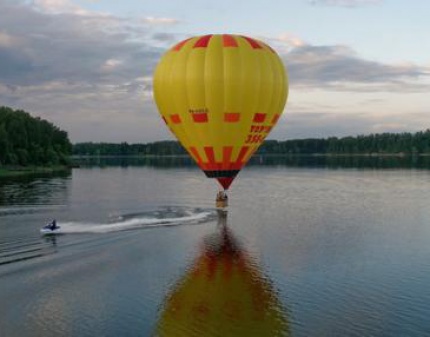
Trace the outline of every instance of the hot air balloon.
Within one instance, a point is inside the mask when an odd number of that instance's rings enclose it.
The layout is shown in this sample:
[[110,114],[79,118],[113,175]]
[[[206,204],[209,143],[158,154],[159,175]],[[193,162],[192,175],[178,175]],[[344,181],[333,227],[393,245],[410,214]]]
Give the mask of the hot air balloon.
[[154,97],[160,113],[165,123],[202,170],[210,178],[216,178],[223,188],[227,190],[238,173],[262,143],[277,122],[284,109],[288,94],[288,86],[285,68],[280,58],[274,50],[265,43],[243,35],[215,34],[189,38],[175,45],[163,55],[154,72]]
[[252,337],[286,337],[291,335],[290,323],[286,315],[286,311],[279,299],[272,283],[262,271],[255,261],[242,247],[226,224],[226,213],[220,215],[219,221],[221,225],[218,232],[206,237],[200,253],[187,273],[179,280],[166,297],[160,312],[160,316],[154,336],[159,337],[180,337],[185,336],[214,337],[218,336],[227,337],[243,336]]

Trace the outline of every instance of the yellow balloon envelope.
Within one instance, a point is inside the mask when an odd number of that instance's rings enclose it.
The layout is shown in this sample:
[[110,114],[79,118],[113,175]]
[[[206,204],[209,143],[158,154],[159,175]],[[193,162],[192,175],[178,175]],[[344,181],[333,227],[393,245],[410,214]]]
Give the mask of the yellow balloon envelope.
[[244,36],[223,34],[199,36],[182,41],[166,52],[157,66],[154,76],[154,95],[160,114],[169,128],[208,177],[217,179],[226,190],[240,170],[262,143],[278,120],[283,111],[288,96],[288,86],[286,72],[281,60],[274,50],[263,42]]

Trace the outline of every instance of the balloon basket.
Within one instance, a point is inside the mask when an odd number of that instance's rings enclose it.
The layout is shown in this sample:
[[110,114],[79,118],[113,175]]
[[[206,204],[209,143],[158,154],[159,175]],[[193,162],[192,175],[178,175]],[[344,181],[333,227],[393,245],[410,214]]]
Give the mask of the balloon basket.
[[216,203],[216,207],[217,209],[221,209],[222,210],[227,208],[228,206],[228,202],[226,201],[218,201],[217,199]]

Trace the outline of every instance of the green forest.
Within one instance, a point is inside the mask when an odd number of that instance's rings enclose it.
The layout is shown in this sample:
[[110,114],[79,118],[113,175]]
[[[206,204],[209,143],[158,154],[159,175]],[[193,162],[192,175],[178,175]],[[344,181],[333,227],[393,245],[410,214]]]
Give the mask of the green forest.
[[96,156],[132,156],[155,155],[181,155],[186,154],[186,152],[179,142],[173,141],[161,141],[145,144],[128,144],[127,142],[117,143],[94,143],[90,142],[82,143],[73,144],[73,155]]
[[0,166],[44,166],[67,165],[69,162],[69,157],[72,151],[72,146],[69,140],[67,133],[51,123],[38,117],[33,117],[27,112],[20,110],[14,110],[8,107],[0,107]]
[[[20,110],[14,110],[8,107],[0,107],[0,166],[47,166],[70,165],[70,155],[81,156],[154,156],[185,155],[186,151],[177,141],[162,141],[143,144],[113,143],[79,143],[72,145],[66,132],[61,130],[50,122],[37,117],[33,117],[27,112]],[[279,141],[275,140],[266,140],[259,149],[257,154],[284,155],[308,155],[312,154],[331,155],[409,155],[430,154],[430,130],[413,133],[386,133],[345,137],[314,138]]]
[[[356,155],[394,155],[403,154],[407,155],[430,154],[430,130],[414,133],[384,133],[341,138],[333,137],[322,139],[313,138],[281,141],[273,140],[266,140],[259,149],[257,154],[266,154],[283,155],[287,154],[296,155],[302,155],[319,154],[326,155],[333,154]],[[73,146],[73,155],[106,156],[132,156],[155,155],[182,155],[186,153],[182,146],[176,141],[164,141],[145,144],[129,144],[125,142],[119,144],[115,143],[78,143]]]
[[332,137],[321,139],[313,138],[282,141],[270,140],[265,142],[259,150],[260,154],[268,153],[269,154],[359,154],[363,155],[368,154],[419,154],[430,153],[430,130],[413,133],[386,133],[343,137],[342,138]]

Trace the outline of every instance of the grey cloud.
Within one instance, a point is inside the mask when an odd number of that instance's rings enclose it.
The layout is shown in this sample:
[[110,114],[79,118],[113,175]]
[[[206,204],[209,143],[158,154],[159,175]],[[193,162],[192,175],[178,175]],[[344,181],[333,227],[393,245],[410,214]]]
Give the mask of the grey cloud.
[[352,114],[344,113],[322,112],[301,112],[287,111],[273,130],[269,138],[282,140],[304,138],[320,138],[354,136],[364,134],[387,132],[409,132],[422,131],[428,123],[428,113],[424,111],[412,113],[400,113],[389,116],[379,116],[369,113],[358,113]]
[[176,34],[160,32],[156,33],[155,32],[152,36],[153,39],[158,41],[172,43],[176,41],[177,43],[178,39],[178,38]]
[[0,47],[0,80],[12,83],[14,82],[17,76],[25,77],[27,73],[34,69],[31,58],[27,55],[20,53],[5,47]]
[[[4,40],[0,47],[0,104],[26,110],[35,115],[48,119],[69,132],[72,141],[127,141],[142,142],[172,138],[159,117],[151,96],[152,88],[151,78],[156,62],[164,51],[163,47],[181,39],[170,34],[150,29],[149,25],[139,25],[130,20],[92,13],[81,15],[70,13],[48,14],[24,4],[29,1],[0,1],[0,32]],[[299,44],[283,57],[289,69],[291,87],[313,87],[334,90],[351,90],[351,83],[358,84],[352,90],[367,90],[366,86],[404,86],[409,80],[407,88],[411,88],[421,77],[426,76],[425,70],[417,66],[396,67],[360,59],[349,48],[337,46],[319,47]],[[310,114],[310,111],[329,111],[322,106],[313,106],[303,113],[289,112],[271,136],[278,139],[332,135],[336,133],[350,134],[358,130],[363,133],[374,129],[378,125],[387,125],[381,120],[376,123],[370,116],[345,116],[330,114]],[[404,126],[416,127],[405,118],[404,122]],[[417,119],[424,124],[425,118]]]
[[131,141],[148,141],[168,138],[168,133],[160,121],[158,114],[150,99],[152,90],[151,77],[156,63],[163,50],[150,44],[151,34],[144,26],[134,25],[132,21],[110,16],[94,14],[78,15],[70,13],[49,14],[18,1],[0,2],[0,32],[7,43],[0,44],[0,104],[27,110],[34,115],[49,119],[57,125],[68,131],[72,141],[94,140]]
[[389,65],[363,59],[355,55],[351,49],[343,46],[320,46],[304,45],[293,49],[283,57],[284,61],[287,66],[290,78],[291,85],[326,86],[337,86],[342,88],[342,84],[352,83],[359,84],[375,84],[379,83],[403,85],[410,81],[416,82],[422,77],[428,76],[428,70],[423,67],[412,65]]
[[326,113],[322,112],[314,113],[310,112],[302,113],[289,112],[284,116],[277,127],[272,132],[270,138],[283,140],[287,139],[310,138],[324,138],[332,136],[343,137],[341,136],[353,135],[363,133],[369,133],[372,127],[372,121],[359,115],[349,115],[333,113]]
[[[34,85],[40,83],[52,81],[67,81],[87,83],[105,83],[128,82],[136,77],[150,74],[161,51],[144,42],[144,38],[148,36],[147,32],[140,28],[141,41],[132,41],[131,28],[126,26],[120,19],[103,15],[84,16],[69,14],[62,14],[52,15],[37,11],[28,6],[18,5],[9,5],[3,2],[0,6],[0,31],[5,31],[10,36],[17,39],[21,43],[0,48],[0,81],[12,85]],[[121,64],[112,71],[106,71],[101,67],[109,59],[123,60]],[[132,27],[136,35],[137,27]]]
[[9,106],[26,110],[37,116],[48,119],[69,133],[72,142],[89,141],[110,141],[147,142],[172,138],[159,115],[155,106],[151,100],[146,100],[143,93],[134,89],[102,87],[88,85],[84,87],[80,85],[71,85],[60,83],[52,88],[30,87],[16,91],[14,95],[10,90],[7,94],[2,95],[4,88],[0,87],[0,102]]

